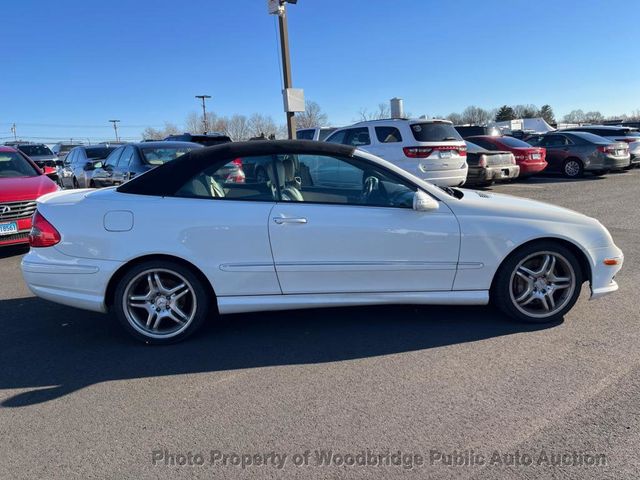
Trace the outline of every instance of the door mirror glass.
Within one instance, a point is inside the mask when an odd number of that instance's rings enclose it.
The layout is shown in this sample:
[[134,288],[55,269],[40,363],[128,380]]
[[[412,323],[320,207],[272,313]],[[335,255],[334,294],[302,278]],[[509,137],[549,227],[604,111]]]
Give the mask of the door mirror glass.
[[439,202],[425,192],[419,190],[414,194],[413,203],[413,210],[418,211],[431,211],[439,209]]
[[102,161],[96,161],[98,162],[93,162],[93,169],[98,169],[103,167],[103,165]]

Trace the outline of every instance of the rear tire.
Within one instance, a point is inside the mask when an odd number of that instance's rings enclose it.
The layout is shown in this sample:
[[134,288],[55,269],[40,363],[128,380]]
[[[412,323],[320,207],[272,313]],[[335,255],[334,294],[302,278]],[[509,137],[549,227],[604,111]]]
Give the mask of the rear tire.
[[584,166],[581,160],[574,158],[569,158],[564,161],[562,170],[564,175],[568,178],[579,178],[583,176],[584,170]]
[[114,309],[117,319],[128,333],[138,340],[148,344],[162,345],[178,342],[185,339],[199,329],[208,317],[210,300],[208,292],[197,275],[180,263],[168,260],[151,260],[134,266],[121,278],[116,287],[114,297]]
[[580,293],[583,281],[583,274],[579,263],[574,253],[564,246],[552,241],[541,241],[524,246],[507,257],[498,270],[495,277],[491,292],[491,301],[508,316],[518,320],[530,323],[558,322],[573,307]]

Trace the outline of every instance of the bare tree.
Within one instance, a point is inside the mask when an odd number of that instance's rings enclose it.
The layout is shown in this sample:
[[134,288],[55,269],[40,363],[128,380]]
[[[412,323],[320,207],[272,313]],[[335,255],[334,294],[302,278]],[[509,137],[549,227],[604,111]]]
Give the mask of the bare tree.
[[313,101],[307,101],[305,104],[305,111],[303,112],[296,113],[296,124],[298,128],[309,128],[326,126],[328,123],[328,119],[327,114],[323,113],[319,104]]
[[161,140],[165,138],[170,135],[180,134],[180,132],[177,126],[169,122],[164,122],[164,128],[160,129],[156,129],[152,127],[147,127],[142,133],[142,138],[148,140]]
[[248,120],[247,123],[248,132],[251,137],[259,137],[263,136],[267,138],[272,135],[275,136],[278,134],[278,127],[270,116],[266,116],[255,112]]
[[516,119],[534,118],[538,116],[539,109],[536,105],[530,104],[519,104],[512,106]]
[[590,111],[585,113],[585,121],[587,122],[596,124],[597,123],[601,123],[604,119],[604,117],[601,112],[597,111]]
[[384,119],[390,118],[391,114],[389,105],[385,103],[379,103],[376,111],[369,112],[367,108],[361,108],[358,112],[359,118],[360,116],[360,121],[364,121]]
[[462,123],[476,125],[484,125],[491,121],[495,118],[495,113],[491,111],[475,106],[469,106],[463,111],[462,116]]
[[586,121],[586,117],[584,112],[580,109],[576,110],[574,110],[569,113],[565,115],[564,114],[563,121],[565,123],[582,123]]
[[203,132],[203,127],[202,116],[195,112],[190,112],[185,120],[184,127],[185,125],[185,131],[194,134],[199,134]]
[[450,121],[455,125],[460,125],[464,123],[462,115],[458,113],[453,112],[448,115],[444,118]]
[[247,117],[243,115],[234,114],[228,121],[226,133],[233,141],[238,141],[247,140],[249,137],[249,130],[247,122]]

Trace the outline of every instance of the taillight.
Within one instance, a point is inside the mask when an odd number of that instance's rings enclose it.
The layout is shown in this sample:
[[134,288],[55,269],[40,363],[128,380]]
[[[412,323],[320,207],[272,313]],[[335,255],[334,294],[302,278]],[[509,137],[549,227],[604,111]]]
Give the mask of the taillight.
[[403,151],[406,157],[411,158],[427,158],[432,153],[433,149],[428,147],[403,147]]
[[426,158],[430,156],[434,151],[448,151],[457,152],[459,156],[467,157],[467,146],[456,146],[442,145],[444,146],[422,147],[404,147],[403,151],[405,155],[410,158]]
[[36,210],[32,218],[32,227],[28,237],[30,246],[33,247],[50,247],[60,243],[61,238],[59,233],[51,223],[50,223]]
[[237,158],[233,160],[232,163],[233,164],[237,167],[242,168],[243,166],[243,162],[241,158]]
[[636,142],[640,142],[640,137],[627,137],[619,139],[619,141],[622,141],[628,143],[628,144]]
[[599,151],[606,154],[614,154],[616,150],[627,150],[628,146],[625,145],[624,148],[618,147],[617,149],[615,145],[601,145],[597,147],[598,151]]

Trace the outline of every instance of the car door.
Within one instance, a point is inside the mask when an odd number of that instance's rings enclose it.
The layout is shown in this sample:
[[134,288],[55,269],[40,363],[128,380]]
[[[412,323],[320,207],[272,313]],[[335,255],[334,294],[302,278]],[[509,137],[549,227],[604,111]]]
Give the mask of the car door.
[[[185,255],[211,279],[220,303],[226,296],[251,296],[281,294],[272,257],[267,221],[277,199],[277,191],[268,177],[248,177],[242,182],[237,182],[237,177],[227,173],[239,162],[246,164],[264,163],[264,157],[241,157],[222,161],[207,167],[190,179],[171,197],[166,197],[158,208],[163,210],[162,221],[168,223],[168,230],[174,232],[177,248],[184,249]],[[179,225],[177,232],[174,225]]]
[[[278,155],[276,161],[281,201],[272,210],[268,224],[274,261],[283,294],[302,294],[376,292],[414,292],[451,290],[457,266],[460,239],[458,222],[453,214],[443,202],[437,211],[419,212],[412,209],[413,199],[417,187],[366,160],[319,155]],[[321,171],[323,175],[319,177],[313,173]]]
[[129,145],[130,146],[126,146],[115,167],[112,172],[111,181],[113,185],[119,185],[123,183],[129,179],[129,171],[130,165],[134,159],[136,154],[135,150],[133,146]]
[[74,149],[65,157],[59,178],[64,188],[70,188],[74,185],[72,183],[73,171],[73,160],[76,154],[77,149]]
[[548,164],[547,171],[560,171],[564,161],[569,155],[569,148],[567,139],[562,135],[553,134],[549,135],[545,135],[540,145],[546,149],[546,160]]
[[103,163],[103,167],[95,171],[93,177],[94,184],[98,187],[109,187],[113,185],[113,174],[120,157],[124,151],[124,147],[119,147],[112,152]]

